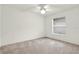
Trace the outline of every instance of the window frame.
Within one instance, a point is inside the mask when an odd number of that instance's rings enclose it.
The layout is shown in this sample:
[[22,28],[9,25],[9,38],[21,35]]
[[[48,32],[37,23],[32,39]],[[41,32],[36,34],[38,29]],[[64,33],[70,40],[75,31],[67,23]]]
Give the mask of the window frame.
[[[52,30],[53,34],[58,34],[59,35],[66,34],[66,25],[67,27],[66,22],[66,18],[64,17],[56,17],[58,18],[53,18],[52,21]],[[54,20],[61,20],[64,19],[64,21],[65,25],[61,24],[63,25],[56,25],[54,24]],[[64,32],[55,32],[55,27],[60,27],[61,28],[62,26],[64,29],[65,27]]]

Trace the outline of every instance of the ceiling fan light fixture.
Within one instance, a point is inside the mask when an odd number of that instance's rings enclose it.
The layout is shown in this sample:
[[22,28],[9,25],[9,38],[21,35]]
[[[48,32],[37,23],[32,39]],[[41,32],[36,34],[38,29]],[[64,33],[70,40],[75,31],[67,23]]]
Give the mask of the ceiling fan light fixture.
[[45,9],[41,9],[41,14],[45,14],[46,12],[46,10]]

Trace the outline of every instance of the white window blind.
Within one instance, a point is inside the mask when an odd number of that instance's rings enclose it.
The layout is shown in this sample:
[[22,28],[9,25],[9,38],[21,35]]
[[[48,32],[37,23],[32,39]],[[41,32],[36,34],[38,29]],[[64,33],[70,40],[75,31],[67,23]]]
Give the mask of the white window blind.
[[53,32],[56,33],[61,34],[65,34],[66,26],[66,24],[65,17],[61,17],[59,18],[54,18],[52,24],[53,22],[52,26],[53,24]]

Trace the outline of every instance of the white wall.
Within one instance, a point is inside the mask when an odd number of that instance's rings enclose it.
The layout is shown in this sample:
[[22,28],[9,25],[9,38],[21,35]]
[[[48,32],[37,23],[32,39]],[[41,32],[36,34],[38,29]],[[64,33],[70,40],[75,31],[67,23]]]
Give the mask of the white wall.
[[2,34],[3,33],[2,45],[10,44],[23,41],[30,40],[41,37],[44,37],[45,36],[44,31],[44,21],[43,17],[37,14],[30,12],[22,11],[15,9],[12,8],[7,6],[3,6],[3,22],[2,20],[3,24],[2,22],[3,28]]
[[2,21],[1,12],[1,4],[0,7],[0,47],[1,45],[1,19]]
[[[46,24],[47,30],[46,28],[47,33],[46,36],[52,38],[58,39],[59,40],[66,41],[71,43],[78,44],[79,46],[79,8],[76,8],[71,10],[58,13],[57,13],[54,15],[49,15],[46,20]],[[66,18],[67,27],[66,30],[66,34],[63,35],[55,34],[52,33],[52,19],[58,17],[62,17],[65,16]]]

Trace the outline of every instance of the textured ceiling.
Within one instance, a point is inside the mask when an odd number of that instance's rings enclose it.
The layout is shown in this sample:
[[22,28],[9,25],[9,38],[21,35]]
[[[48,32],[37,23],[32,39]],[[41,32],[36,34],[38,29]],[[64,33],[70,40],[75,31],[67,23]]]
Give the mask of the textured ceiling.
[[36,13],[40,13],[40,6],[45,6],[47,12],[46,13],[46,14],[55,13],[62,11],[68,10],[74,8],[79,8],[79,5],[77,4],[13,4],[15,5],[11,4],[12,5],[8,4],[10,5],[5,5],[9,7],[15,8],[22,11],[28,11]]

